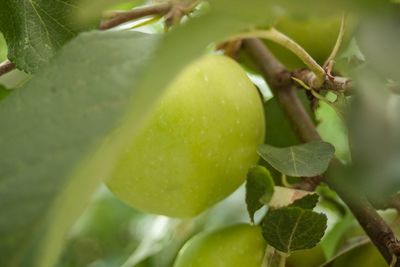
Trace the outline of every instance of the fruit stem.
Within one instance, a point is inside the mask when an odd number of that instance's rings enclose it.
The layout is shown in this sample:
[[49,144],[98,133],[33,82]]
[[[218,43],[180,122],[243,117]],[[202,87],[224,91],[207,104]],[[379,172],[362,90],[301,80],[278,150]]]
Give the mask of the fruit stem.
[[346,16],[347,15],[343,14],[341,22],[341,24],[338,36],[334,47],[331,53],[323,65],[325,69],[330,63],[330,62],[334,60],[343,42],[344,35],[345,31],[346,23]]
[[397,262],[397,257],[394,253],[392,256],[392,262],[390,263],[390,267],[395,267]]
[[285,267],[286,265],[286,260],[287,258],[286,254],[281,253],[280,256],[280,258],[279,267]]
[[279,44],[294,53],[297,57],[301,59],[306,66],[314,73],[315,77],[312,84],[309,85],[314,88],[320,88],[323,84],[325,80],[326,74],[325,70],[305,51],[305,49],[292,39],[286,35],[274,28],[270,28],[269,30],[254,30],[247,32],[238,34],[231,37],[230,39],[247,38],[260,38],[269,40]]

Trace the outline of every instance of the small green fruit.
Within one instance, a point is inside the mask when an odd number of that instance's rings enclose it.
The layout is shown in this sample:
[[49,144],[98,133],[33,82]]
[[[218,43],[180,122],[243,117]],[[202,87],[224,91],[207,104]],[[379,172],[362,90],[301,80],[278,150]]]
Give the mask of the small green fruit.
[[244,182],[248,168],[257,163],[258,157],[256,152],[258,145],[262,143],[264,138],[264,116],[262,103],[256,89],[240,66],[232,60],[223,56],[206,56],[187,67],[170,85],[141,128],[133,134],[131,143],[126,145],[126,151],[119,161],[108,184],[109,188],[122,200],[141,211],[175,217],[188,217],[196,215],[228,196]]
[[369,243],[362,246],[356,248],[346,253],[334,261],[334,263],[330,266],[335,267],[340,267],[344,266],[349,267],[357,267],[361,266],[366,267],[383,267],[388,266],[386,262],[382,256],[374,245]]
[[293,267],[302,267],[319,266],[323,264],[326,260],[323,249],[320,245],[318,245],[311,249],[301,250],[295,251],[291,253],[287,260],[287,265]]
[[202,233],[189,240],[180,251],[173,267],[260,267],[262,263],[265,250],[266,244],[261,234],[261,229],[257,226],[253,226],[245,224],[239,224],[208,233]]

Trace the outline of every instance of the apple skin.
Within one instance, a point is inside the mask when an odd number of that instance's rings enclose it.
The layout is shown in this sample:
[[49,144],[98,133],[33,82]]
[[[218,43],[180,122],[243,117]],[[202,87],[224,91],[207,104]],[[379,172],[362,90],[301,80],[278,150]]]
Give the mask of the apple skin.
[[323,264],[326,260],[322,247],[318,245],[311,249],[301,250],[295,251],[291,253],[287,260],[287,265],[293,267],[302,267],[319,266]]
[[200,233],[188,241],[183,247],[179,253],[175,262],[174,267],[260,267],[263,260],[266,244],[262,236],[260,227],[246,224],[238,224],[208,233]]
[[210,55],[205,56],[191,64],[180,73],[167,89],[141,127],[133,134],[131,143],[126,145],[126,149],[107,184],[117,197],[135,208],[144,212],[164,215],[172,217],[193,217],[228,196],[244,182],[248,168],[254,165],[259,158],[256,151],[258,146],[263,143],[265,123],[262,102],[257,90],[238,63],[224,56]]
[[369,243],[362,246],[358,247],[347,253],[341,256],[337,259],[334,262],[331,266],[334,267],[339,267],[343,266],[350,267],[357,267],[361,266],[366,267],[384,267],[388,265],[384,259],[374,245]]

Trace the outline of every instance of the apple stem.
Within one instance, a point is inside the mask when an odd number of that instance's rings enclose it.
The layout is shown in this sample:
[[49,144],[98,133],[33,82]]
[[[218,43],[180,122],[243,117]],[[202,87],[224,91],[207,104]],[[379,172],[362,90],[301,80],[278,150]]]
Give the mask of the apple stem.
[[247,32],[238,34],[231,37],[230,39],[245,38],[260,38],[269,40],[279,44],[294,53],[298,58],[302,60],[305,65],[312,71],[315,76],[312,80],[312,84],[308,84],[314,88],[320,88],[323,84],[325,80],[326,74],[325,70],[313,59],[311,55],[306,52],[304,48],[292,39],[286,35],[274,28],[270,28],[269,30],[254,30]]
[[347,15],[343,14],[341,22],[341,24],[338,36],[334,47],[331,53],[325,62],[323,66],[325,68],[334,60],[343,42],[344,35],[345,31],[346,23],[346,16]]
[[395,267],[397,262],[397,257],[394,253],[392,256],[392,262],[390,263],[390,267]]
[[282,253],[281,255],[280,253],[280,258],[279,267],[285,267],[286,265],[286,261],[287,257],[286,255]]

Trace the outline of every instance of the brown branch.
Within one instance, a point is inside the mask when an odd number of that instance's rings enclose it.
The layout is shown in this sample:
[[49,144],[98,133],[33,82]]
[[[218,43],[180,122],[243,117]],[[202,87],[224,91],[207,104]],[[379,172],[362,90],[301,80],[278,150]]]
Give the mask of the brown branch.
[[154,5],[137,8],[124,12],[117,12],[109,19],[102,21],[99,28],[103,30],[109,29],[122,24],[129,21],[141,18],[148,16],[157,15],[164,15],[168,13],[171,9],[173,5],[170,3],[163,3]]
[[313,122],[307,113],[292,87],[293,82],[291,78],[291,73],[278,61],[275,58],[272,54],[267,51],[263,43],[258,40],[252,39],[246,39],[244,42],[244,46],[248,49],[252,56],[258,64],[264,77],[268,82],[274,96],[287,117],[291,125],[299,138],[301,142],[307,142],[313,140],[320,140],[320,137],[314,126]]
[[1,76],[13,70],[14,68],[15,70],[15,64],[9,61],[10,60],[5,60],[4,62],[0,63],[0,76]]
[[[281,107],[295,132],[302,142],[306,142],[322,139],[316,130],[315,126],[295,93],[292,82],[291,75],[287,69],[274,57],[261,41],[254,39],[246,39],[243,43],[245,48],[248,52],[253,60],[260,68],[261,72],[270,85],[271,90]],[[400,267],[399,244],[392,230],[379,215],[365,197],[359,195],[356,190],[352,190],[343,185],[331,176],[327,176],[325,181],[331,188],[335,190],[342,199],[348,206],[362,227],[388,263],[392,262],[392,254],[396,253],[398,260],[395,267]],[[336,160],[331,165],[341,164]]]

